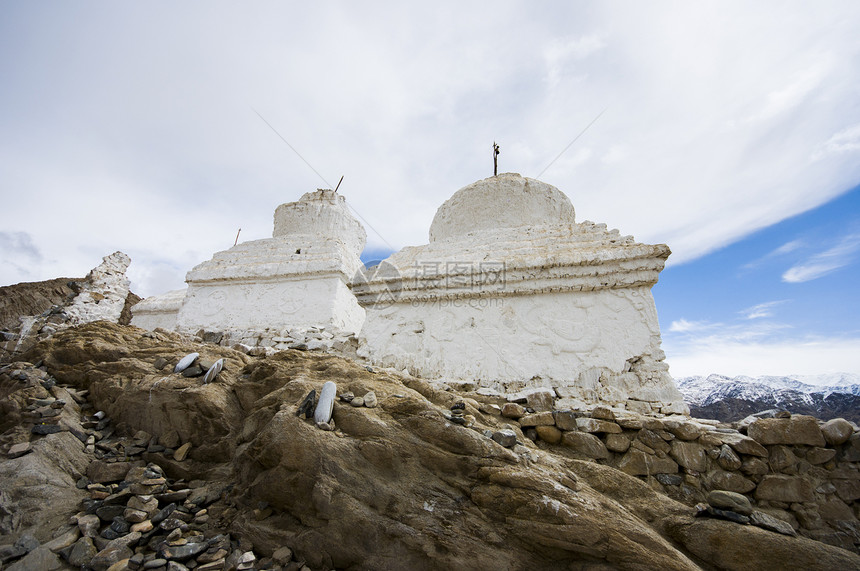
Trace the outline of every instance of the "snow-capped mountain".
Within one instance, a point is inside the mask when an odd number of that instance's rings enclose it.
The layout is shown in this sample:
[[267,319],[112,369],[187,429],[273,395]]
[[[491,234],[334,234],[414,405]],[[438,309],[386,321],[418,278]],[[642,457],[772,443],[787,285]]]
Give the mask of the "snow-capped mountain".
[[782,409],[795,413],[810,414],[823,419],[833,418],[839,416],[856,421],[860,420],[860,375],[847,373],[838,374],[748,377],[744,376],[730,377],[714,374],[704,377],[700,376],[679,378],[676,382],[695,416],[715,418],[725,421],[738,420],[750,414],[769,409]]

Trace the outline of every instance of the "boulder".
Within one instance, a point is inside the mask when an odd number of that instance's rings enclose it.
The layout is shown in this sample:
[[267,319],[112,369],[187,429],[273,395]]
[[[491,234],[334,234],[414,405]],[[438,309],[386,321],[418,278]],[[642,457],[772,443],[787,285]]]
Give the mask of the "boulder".
[[755,482],[735,472],[729,472],[720,470],[716,470],[707,474],[706,483],[709,489],[714,490],[721,490],[735,492],[741,494],[750,492],[756,488]]
[[585,417],[576,419],[577,428],[581,431],[591,433],[621,433],[622,431],[620,426],[614,422],[592,418],[583,418]]
[[667,457],[663,458],[648,454],[638,449],[631,449],[620,460],[617,465],[618,469],[628,474],[633,475],[673,474],[678,472],[678,465],[671,459]]
[[853,426],[846,420],[842,418],[834,418],[826,422],[820,427],[827,444],[834,446],[841,445],[849,439],[853,433]]
[[577,452],[590,458],[599,459],[605,459],[610,456],[605,446],[600,439],[593,435],[588,433],[578,432],[564,432],[562,438],[562,444],[570,447]]
[[707,499],[708,503],[713,507],[726,510],[730,510],[737,513],[748,516],[752,514],[753,508],[748,498],[741,494],[723,490],[714,490],[708,493]]
[[808,502],[814,500],[814,489],[810,481],[805,478],[801,477],[778,475],[766,475],[758,485],[755,492],[755,496],[757,500],[764,500],[790,503],[797,502]]
[[791,445],[825,446],[826,442],[816,419],[812,416],[800,415],[792,415],[791,418],[758,418],[748,426],[748,434],[751,438],[764,445],[782,444]]
[[682,467],[699,472],[703,472],[707,469],[708,463],[704,448],[699,443],[676,440],[672,442],[670,456]]

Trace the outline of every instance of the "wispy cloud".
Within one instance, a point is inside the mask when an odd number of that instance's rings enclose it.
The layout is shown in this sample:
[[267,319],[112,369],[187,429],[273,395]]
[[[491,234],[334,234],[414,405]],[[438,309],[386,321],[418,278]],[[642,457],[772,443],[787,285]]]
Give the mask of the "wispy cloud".
[[680,333],[688,333],[705,330],[715,325],[705,321],[689,321],[683,318],[674,321],[670,324],[669,331]]
[[826,275],[853,262],[856,254],[860,249],[860,234],[851,234],[842,238],[836,246],[812,256],[788,269],[782,276],[783,281],[789,283],[800,283],[810,281]]
[[591,34],[577,38],[553,39],[544,50],[544,57],[546,68],[545,82],[551,87],[558,85],[569,62],[583,59],[605,47],[606,43],[602,37],[596,34]]
[[35,244],[31,235],[26,232],[0,232],[0,250],[6,255],[11,255],[15,257],[22,257],[33,262],[37,262],[42,260],[42,254]]
[[806,243],[801,239],[796,239],[788,242],[760,257],[743,265],[742,269],[752,269],[759,266],[766,261],[775,258],[791,253],[803,247]]
[[784,303],[789,300],[776,300],[755,305],[745,309],[739,313],[749,320],[773,316],[773,308]]
[[856,124],[839,131],[818,147],[813,156],[813,160],[818,160],[828,155],[855,152],[860,151],[860,124]]

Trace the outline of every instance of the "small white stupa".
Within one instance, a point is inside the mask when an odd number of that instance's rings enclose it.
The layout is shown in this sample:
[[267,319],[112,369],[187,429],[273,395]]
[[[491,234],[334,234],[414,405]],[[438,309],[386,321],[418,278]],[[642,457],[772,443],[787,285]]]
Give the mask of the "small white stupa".
[[361,224],[349,213],[344,197],[332,190],[321,190],[303,195],[299,201],[280,205],[275,211],[273,238],[242,243],[214,255],[212,259],[196,266],[186,276],[187,292],[176,318],[176,330],[185,333],[194,333],[200,330],[235,333],[265,332],[287,336],[288,330],[316,328],[343,334],[358,334],[364,319],[364,310],[358,305],[347,284],[361,266],[359,257],[367,238]]
[[563,400],[556,406],[580,406],[599,402],[643,412],[687,412],[681,395],[668,373],[651,289],[671,252],[666,245],[644,245],[601,224],[575,222],[573,204],[560,190],[542,182],[510,173],[487,178],[462,188],[440,207],[430,228],[430,244],[402,249],[355,281],[353,290],[367,314],[358,352],[379,365],[397,367],[428,378],[477,381],[480,386],[509,394],[529,389],[550,388]]

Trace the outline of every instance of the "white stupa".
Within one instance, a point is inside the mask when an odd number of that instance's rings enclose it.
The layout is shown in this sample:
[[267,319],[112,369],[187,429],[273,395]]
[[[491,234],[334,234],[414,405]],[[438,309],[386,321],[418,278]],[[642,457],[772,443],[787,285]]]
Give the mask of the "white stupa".
[[360,354],[380,365],[406,369],[425,378],[476,380],[481,386],[507,393],[543,387],[552,388],[570,407],[599,402],[643,412],[686,412],[687,408],[665,365],[657,316],[651,290],[671,251],[666,245],[646,245],[590,222],[576,223],[572,203],[560,190],[542,182],[509,173],[488,178],[462,188],[439,208],[431,226],[429,245],[403,248],[354,283],[353,291],[368,314],[360,338]]
[[360,223],[349,213],[344,197],[330,189],[304,194],[299,201],[281,205],[275,210],[273,238],[242,243],[214,255],[212,259],[193,268],[186,276],[188,288],[176,319],[176,327],[180,332],[193,333],[198,331],[239,332],[283,331],[314,328],[349,334],[359,332],[364,319],[364,310],[358,305],[347,284],[361,266],[359,257],[366,240],[366,234]]

